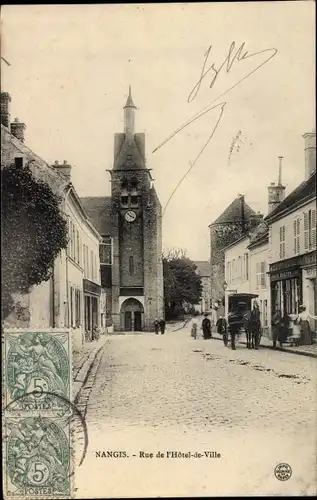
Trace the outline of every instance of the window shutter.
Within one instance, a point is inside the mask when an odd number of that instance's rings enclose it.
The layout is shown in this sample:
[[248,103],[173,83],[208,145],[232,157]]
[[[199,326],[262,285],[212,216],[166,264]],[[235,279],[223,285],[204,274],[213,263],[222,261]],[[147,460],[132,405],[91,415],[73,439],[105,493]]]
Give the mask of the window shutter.
[[311,233],[311,240],[312,248],[315,248],[316,246],[316,209],[313,209],[311,213],[312,228]]
[[309,249],[309,221],[308,212],[304,212],[304,249],[307,250]]

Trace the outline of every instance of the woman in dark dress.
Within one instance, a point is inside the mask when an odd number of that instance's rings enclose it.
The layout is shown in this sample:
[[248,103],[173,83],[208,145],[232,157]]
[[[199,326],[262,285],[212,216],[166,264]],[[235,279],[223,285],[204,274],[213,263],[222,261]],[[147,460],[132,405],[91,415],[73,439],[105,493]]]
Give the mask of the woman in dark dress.
[[204,339],[210,339],[212,335],[211,334],[211,323],[208,317],[208,315],[209,314],[205,313],[204,318],[202,322],[202,326],[203,334]]

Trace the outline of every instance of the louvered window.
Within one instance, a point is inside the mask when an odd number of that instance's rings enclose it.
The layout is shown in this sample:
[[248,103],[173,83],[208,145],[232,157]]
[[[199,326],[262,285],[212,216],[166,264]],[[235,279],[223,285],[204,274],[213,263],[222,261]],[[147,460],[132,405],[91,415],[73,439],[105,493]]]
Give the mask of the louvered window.
[[285,257],[286,254],[285,249],[285,226],[281,226],[279,230],[280,242],[280,259],[286,258]]
[[296,255],[300,253],[300,218],[295,218],[293,222],[294,240],[294,254]]
[[314,210],[311,210],[311,245],[312,249],[315,249],[316,247],[316,209],[312,209]]
[[304,247],[305,251],[309,251],[315,248],[316,246],[316,209],[312,209],[307,212],[304,213]]

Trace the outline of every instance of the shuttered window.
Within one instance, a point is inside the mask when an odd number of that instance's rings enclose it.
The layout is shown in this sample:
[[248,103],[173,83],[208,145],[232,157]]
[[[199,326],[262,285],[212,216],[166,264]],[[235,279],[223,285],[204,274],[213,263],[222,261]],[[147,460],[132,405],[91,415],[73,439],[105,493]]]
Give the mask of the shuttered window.
[[309,251],[315,248],[316,246],[316,209],[310,209],[309,211],[304,213],[304,249],[305,251]]
[[294,240],[294,254],[296,255],[300,253],[300,218],[295,218],[293,222]]
[[304,249],[307,251],[309,248],[309,212],[304,212]]
[[314,210],[311,210],[311,245],[312,249],[315,249],[316,247],[316,209],[312,209]]
[[279,230],[280,242],[280,259],[286,258],[285,257],[285,226],[281,226]]

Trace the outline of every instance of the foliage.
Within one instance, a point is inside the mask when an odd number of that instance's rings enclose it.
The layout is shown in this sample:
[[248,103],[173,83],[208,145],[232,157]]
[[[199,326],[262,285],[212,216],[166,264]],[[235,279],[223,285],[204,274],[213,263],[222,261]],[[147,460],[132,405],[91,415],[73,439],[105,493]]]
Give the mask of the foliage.
[[44,182],[35,179],[28,165],[20,168],[13,164],[2,169],[2,319],[6,318],[14,308],[13,293],[19,293],[24,294],[29,292],[32,286],[48,280],[50,278],[54,261],[61,249],[67,247],[67,223],[60,211],[60,200],[52,191],[49,185]]
[[194,305],[199,303],[201,299],[202,287],[201,278],[196,272],[197,267],[192,260],[187,257],[185,252],[181,250],[172,250],[163,259],[164,286],[165,308],[166,318],[171,319],[182,316],[189,309]]

